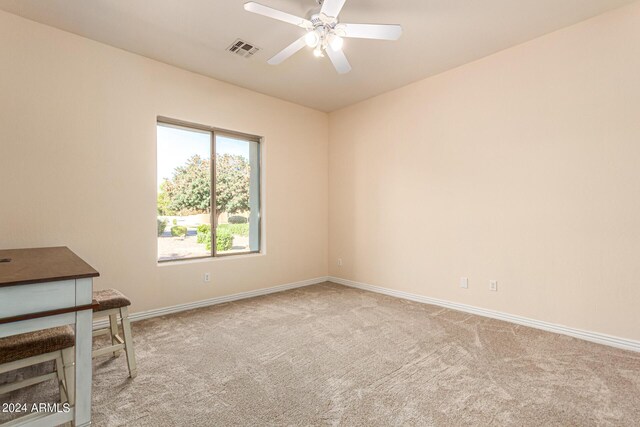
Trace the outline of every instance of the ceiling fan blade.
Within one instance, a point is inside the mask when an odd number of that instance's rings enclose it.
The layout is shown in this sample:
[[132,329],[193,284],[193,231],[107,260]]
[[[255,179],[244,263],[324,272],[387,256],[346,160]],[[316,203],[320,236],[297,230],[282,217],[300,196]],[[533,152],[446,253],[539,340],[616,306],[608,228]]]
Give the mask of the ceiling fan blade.
[[370,24],[346,24],[340,24],[340,29],[342,33],[343,37],[388,40],[398,40],[402,34],[402,27],[398,25]]
[[248,2],[243,5],[245,10],[271,18],[299,26],[306,29],[313,28],[313,24],[309,20],[284,12],[265,6],[255,2]]
[[327,16],[337,18],[340,12],[344,5],[346,0],[324,0],[322,5],[321,12]]
[[341,50],[335,51],[329,46],[325,51],[329,57],[334,66],[336,70],[339,74],[343,74],[347,73],[351,70],[351,66],[348,61],[343,51]]
[[277,65],[281,63],[293,55],[306,46],[305,39],[306,35],[295,41],[278,53],[268,60],[269,65]]

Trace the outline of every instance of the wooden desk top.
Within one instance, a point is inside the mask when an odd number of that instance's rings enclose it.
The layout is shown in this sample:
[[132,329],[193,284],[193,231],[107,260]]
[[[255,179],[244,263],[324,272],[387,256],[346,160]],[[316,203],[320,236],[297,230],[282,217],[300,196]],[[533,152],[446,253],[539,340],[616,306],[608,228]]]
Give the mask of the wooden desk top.
[[[97,271],[66,247],[52,247],[48,248],[35,248],[0,250],[0,287],[32,283],[37,283],[95,277],[100,276]],[[2,261],[10,258],[9,262]]]

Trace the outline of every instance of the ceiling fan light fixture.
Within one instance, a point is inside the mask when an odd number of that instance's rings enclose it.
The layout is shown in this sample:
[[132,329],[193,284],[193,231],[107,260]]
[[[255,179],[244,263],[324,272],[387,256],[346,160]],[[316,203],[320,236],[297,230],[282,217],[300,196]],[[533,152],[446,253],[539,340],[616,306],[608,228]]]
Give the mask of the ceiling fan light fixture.
[[335,34],[334,33],[329,44],[332,50],[336,52],[341,50],[343,46],[344,42],[343,38]]
[[270,65],[278,65],[307,46],[313,48],[314,57],[324,57],[326,53],[334,67],[339,74],[344,74],[351,71],[351,67],[343,51],[344,38],[353,38],[383,40],[396,40],[402,35],[402,26],[392,24],[362,24],[342,23],[338,17],[347,0],[316,0],[321,7],[319,12],[314,14],[308,19],[300,17],[251,1],[245,3],[245,9],[250,12],[298,26],[308,31],[267,61]]
[[305,43],[310,47],[315,47],[317,46],[319,41],[319,37],[316,31],[315,30],[307,33],[305,37]]

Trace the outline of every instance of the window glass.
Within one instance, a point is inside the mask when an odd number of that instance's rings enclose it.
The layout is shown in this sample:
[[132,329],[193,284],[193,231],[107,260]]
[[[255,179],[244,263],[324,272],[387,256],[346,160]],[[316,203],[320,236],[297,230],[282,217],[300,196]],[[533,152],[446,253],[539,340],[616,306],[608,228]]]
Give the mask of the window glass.
[[211,136],[209,132],[174,126],[159,124],[157,128],[157,190],[158,260],[162,261],[211,256]]
[[215,142],[215,166],[216,242],[216,253],[221,255],[237,253],[259,251],[260,220],[259,155],[259,143],[254,141],[230,135],[216,133]]

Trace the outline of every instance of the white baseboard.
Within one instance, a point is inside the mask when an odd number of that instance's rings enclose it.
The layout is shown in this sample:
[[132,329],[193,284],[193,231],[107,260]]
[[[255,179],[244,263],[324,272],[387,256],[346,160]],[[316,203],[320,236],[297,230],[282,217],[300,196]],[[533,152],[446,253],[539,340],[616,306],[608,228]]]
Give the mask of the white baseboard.
[[599,333],[581,330],[565,326],[519,316],[458,303],[428,297],[420,295],[367,284],[331,276],[327,280],[336,283],[351,287],[418,302],[435,305],[451,309],[509,322],[538,329],[561,334],[601,344],[632,351],[640,352],[640,341],[631,340]]
[[[622,349],[640,352],[640,341],[631,340],[590,331],[586,331],[565,326],[501,312],[428,297],[421,295],[372,285],[336,277],[330,276],[305,280],[262,289],[223,296],[161,308],[129,314],[130,321],[137,321],[193,309],[264,295],[275,293],[329,281],[351,287],[395,297],[438,306],[522,325],[551,332],[562,334],[589,341]],[[94,329],[108,327],[108,319],[100,319],[93,323]]]
[[[129,314],[129,318],[132,322],[184,311],[243,299],[270,294],[307,286],[324,282],[329,279],[325,276],[287,284],[229,295],[221,296],[203,300],[166,307],[139,312]],[[96,320],[93,324],[93,328],[97,329],[108,327],[108,318]]]

